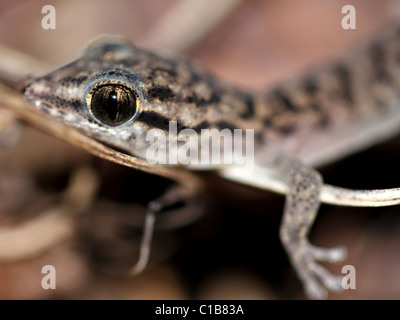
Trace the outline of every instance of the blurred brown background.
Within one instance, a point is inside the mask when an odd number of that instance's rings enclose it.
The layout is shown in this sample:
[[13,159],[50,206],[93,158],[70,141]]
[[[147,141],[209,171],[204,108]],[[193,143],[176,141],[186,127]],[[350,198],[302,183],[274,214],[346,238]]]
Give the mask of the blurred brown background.
[[[203,175],[209,184],[204,200],[206,207],[203,217],[184,227],[171,230],[161,230],[156,234],[150,267],[139,277],[127,277],[126,272],[136,261],[144,204],[158,194],[165,184],[162,179],[98,160],[27,127],[19,146],[0,154],[0,223],[11,226],[29,220],[57,203],[73,170],[83,164],[92,166],[100,179],[99,191],[91,207],[76,219],[74,234],[38,256],[18,261],[0,263],[0,299],[84,298],[165,299],[229,299],[233,298],[256,299],[303,298],[304,294],[280,244],[278,234],[283,202],[283,197],[225,182],[211,174]],[[262,89],[294,76],[309,66],[318,65],[347,51],[395,19],[400,1],[378,0],[346,1],[314,0],[241,0],[202,37],[193,42],[190,36],[180,37],[183,28],[179,17],[196,15],[189,5],[167,28],[162,24],[183,2],[174,0],[128,1],[53,1],[57,15],[56,31],[41,29],[42,9],[47,1],[1,1],[0,5],[0,43],[20,50],[57,66],[73,59],[90,39],[104,33],[125,35],[138,45],[159,50],[177,51],[190,57],[227,81],[250,90]],[[399,207],[360,209],[323,206],[312,234],[313,243],[325,246],[346,245],[350,251],[346,264],[355,265],[357,272],[357,289],[337,295],[331,294],[329,298],[360,299],[400,299]],[[339,186],[364,189],[397,187],[399,183],[399,138],[321,170],[326,181]],[[341,25],[341,7],[352,3],[357,9],[357,30],[342,30]],[[47,264],[55,265],[57,272],[57,289],[44,291],[41,287],[41,267]],[[210,1],[209,12],[215,11],[219,1]],[[340,266],[327,266],[338,274]],[[204,25],[209,20],[200,17]]]

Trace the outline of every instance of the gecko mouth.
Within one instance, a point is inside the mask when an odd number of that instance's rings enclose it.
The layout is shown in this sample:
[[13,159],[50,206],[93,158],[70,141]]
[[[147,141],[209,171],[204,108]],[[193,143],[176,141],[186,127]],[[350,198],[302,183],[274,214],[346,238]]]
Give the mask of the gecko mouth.
[[52,115],[52,113],[51,111],[53,110],[51,106],[52,105],[50,105],[45,102],[36,100],[35,105],[42,111],[46,114],[48,115]]

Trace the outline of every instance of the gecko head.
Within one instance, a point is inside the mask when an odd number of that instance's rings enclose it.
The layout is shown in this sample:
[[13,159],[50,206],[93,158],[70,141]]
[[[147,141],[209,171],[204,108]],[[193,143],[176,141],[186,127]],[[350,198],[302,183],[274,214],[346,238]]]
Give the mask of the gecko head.
[[169,69],[171,74],[175,72],[172,60],[166,60],[146,51],[138,49],[125,39],[118,37],[108,37],[94,42],[86,49],[81,57],[69,64],[41,77],[31,79],[26,84],[24,94],[31,103],[33,108],[51,118],[62,122],[67,125],[77,128],[89,136],[114,147],[125,150],[141,157],[148,146],[145,136],[149,129],[156,128],[163,130],[167,130],[169,120],[174,120],[180,112],[184,112],[184,107],[179,110],[171,107],[178,95],[174,90],[180,90],[178,81],[168,78],[164,71]]

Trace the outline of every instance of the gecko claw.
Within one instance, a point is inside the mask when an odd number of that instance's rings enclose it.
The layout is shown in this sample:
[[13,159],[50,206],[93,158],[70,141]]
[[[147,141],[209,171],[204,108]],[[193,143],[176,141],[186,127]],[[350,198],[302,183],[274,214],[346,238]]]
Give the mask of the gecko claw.
[[315,260],[333,263],[341,262],[347,259],[347,251],[346,247],[342,246],[338,246],[333,248],[328,249],[324,248],[317,247],[310,244],[308,246],[308,250],[310,250],[315,259]]

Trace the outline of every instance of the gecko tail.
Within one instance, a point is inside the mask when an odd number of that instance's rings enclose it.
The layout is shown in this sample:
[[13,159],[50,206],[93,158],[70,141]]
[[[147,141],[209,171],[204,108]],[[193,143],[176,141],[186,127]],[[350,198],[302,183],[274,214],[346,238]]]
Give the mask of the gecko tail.
[[[357,207],[380,207],[398,205],[400,204],[400,188],[365,190],[356,190],[343,188],[325,184],[321,187],[320,200],[321,202],[333,205]],[[238,182],[242,184],[246,184],[253,187],[271,191],[281,194],[288,194],[288,187],[282,179],[275,175],[262,170],[248,170],[247,168],[237,167],[225,169],[219,171],[220,174],[227,179]]]
[[343,206],[364,207],[376,207],[391,206],[400,204],[400,188],[383,189],[369,190],[354,190],[342,188],[325,184],[322,188],[321,192],[320,197],[321,202],[337,205]]

